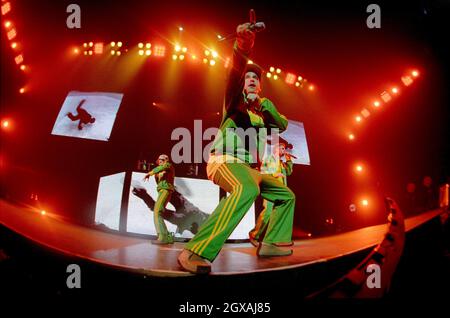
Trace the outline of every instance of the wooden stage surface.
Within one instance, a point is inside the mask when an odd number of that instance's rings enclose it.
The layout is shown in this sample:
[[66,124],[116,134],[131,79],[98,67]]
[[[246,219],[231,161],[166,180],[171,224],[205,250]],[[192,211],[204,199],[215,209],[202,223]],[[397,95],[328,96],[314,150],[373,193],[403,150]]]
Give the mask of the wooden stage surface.
[[[116,268],[156,276],[189,276],[193,275],[182,270],[177,263],[177,257],[185,243],[177,243],[169,247],[161,247],[150,244],[150,240],[108,233],[70,223],[52,215],[42,215],[37,211],[0,200],[0,224],[40,245],[67,255],[81,258]],[[381,242],[387,229],[387,223],[327,237],[316,238],[301,240],[296,240],[293,247],[294,253],[290,257],[268,258],[263,259],[256,257],[256,249],[250,243],[226,244],[213,264],[211,275],[231,275],[288,269],[326,261],[373,247]],[[420,215],[405,219],[405,229],[408,231],[443,213],[439,210],[434,210]]]

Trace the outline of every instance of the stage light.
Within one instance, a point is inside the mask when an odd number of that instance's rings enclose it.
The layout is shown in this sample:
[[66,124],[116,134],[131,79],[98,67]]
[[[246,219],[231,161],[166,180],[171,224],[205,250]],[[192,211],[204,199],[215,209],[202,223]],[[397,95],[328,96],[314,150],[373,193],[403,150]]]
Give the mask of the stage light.
[[294,74],[290,73],[289,73],[286,75],[285,82],[290,85],[294,84],[296,80],[296,76]]
[[80,52],[78,48],[74,48],[73,51],[74,54],[79,54]]
[[83,42],[83,47],[87,48],[88,47],[88,43],[86,41],[84,44]]
[[419,76],[419,72],[417,70],[413,70],[411,73],[412,76],[414,77],[418,77]]
[[275,74],[273,77],[274,80],[277,80],[278,79],[278,75]]
[[15,59],[15,63],[17,64],[21,64],[23,61],[23,56],[24,55],[20,54],[16,56]]
[[157,106],[156,102],[153,102],[152,104],[153,106]]
[[4,25],[6,28],[10,28],[12,25],[11,21],[6,21],[4,24]]
[[191,55],[191,57],[194,61],[195,60],[197,59],[196,55]]
[[1,126],[3,129],[7,129],[8,128],[10,124],[8,120],[3,120],[1,124]]
[[312,237],[312,233],[308,233],[308,237]]
[[213,50],[212,52],[211,50],[211,53],[214,58],[218,57],[218,53],[217,52]]
[[298,83],[297,81],[295,84],[296,87],[299,87],[300,85],[299,81]]
[[17,42],[13,42],[11,45],[12,50],[13,49],[16,49],[18,45]]
[[179,60],[184,60],[185,56],[184,58],[184,55],[180,55],[179,58]]
[[364,108],[361,112],[361,113],[364,117],[365,118],[369,117],[370,116],[370,112],[366,109]]
[[269,78],[271,78],[272,75],[269,71],[267,74],[266,72],[266,77]]
[[411,76],[404,76],[402,77],[401,78],[401,79],[404,85],[406,86],[410,86],[413,82],[413,80]]
[[7,36],[8,40],[10,40],[14,39],[17,35],[16,29],[14,28],[13,28],[7,32]]
[[207,57],[208,56],[210,55],[210,51],[209,50],[205,50],[204,53]]
[[88,52],[86,51],[84,51],[84,55],[88,55]]
[[184,30],[182,26],[181,25],[178,29],[180,30],[178,31],[183,31]]
[[204,58],[203,59],[203,63],[206,63],[204,64],[208,63],[208,59]]
[[144,55],[144,50],[139,50],[138,53],[141,57],[142,56]]
[[138,45],[138,48],[143,48],[144,46],[144,45],[141,41]]
[[11,9],[11,6],[9,2],[7,2],[1,6],[1,9],[2,15],[6,15]]
[[393,94],[397,94],[399,91],[397,87],[393,87],[391,90],[391,91]]
[[117,45],[119,48],[122,47],[123,43],[119,41],[117,44]]
[[216,112],[216,115],[219,116],[220,114],[220,112]]
[[151,50],[147,49],[145,52],[146,56],[150,56],[152,52]]
[[224,67],[227,68],[229,67],[231,59],[228,57],[227,57],[224,64]]
[[93,55],[93,51],[91,50],[89,50],[88,53],[89,55]]
[[103,43],[101,42],[97,43],[95,43],[94,49],[94,53],[97,54],[103,54]]
[[363,166],[359,164],[358,163],[355,167],[355,171],[359,173],[363,171]]
[[146,48],[149,49],[151,48],[151,43],[146,43]]
[[19,93],[22,94],[24,94],[26,90],[25,89],[24,87],[23,87],[19,89]]
[[378,101],[374,101],[373,104],[374,107],[379,107],[380,106],[380,102]]
[[356,212],[357,209],[355,203],[354,205],[353,203],[349,205],[349,211],[352,212]]
[[176,44],[178,45],[175,45],[175,52],[179,52],[181,49],[180,45]]
[[279,68],[277,68],[276,73],[279,74],[281,73],[281,69]]
[[298,81],[302,81],[303,80],[302,76],[298,76],[298,79],[297,77]]
[[223,38],[222,37],[221,35],[217,35],[217,37],[219,40]]
[[275,68],[274,67],[270,67],[269,71],[272,73],[275,72]]
[[361,199],[361,204],[364,206],[368,206],[369,205],[369,201],[367,199],[363,199],[362,201]]
[[115,50],[111,50],[110,53],[111,55],[115,55],[116,53],[116,51]]
[[94,43],[93,45],[93,42],[89,42],[89,47],[93,47]]
[[253,64],[253,61],[252,60],[248,60],[247,64]]
[[308,89],[311,91],[315,90],[315,86],[311,84],[312,85],[309,85]]
[[21,70],[24,71],[26,70],[26,66],[22,64],[20,67]]
[[392,98],[392,96],[386,91],[385,91],[381,94],[381,98],[382,98],[384,102],[389,102]]
[[45,210],[41,210],[40,214],[41,212],[41,215],[46,215],[46,211]]
[[186,53],[187,52],[187,48],[185,47],[183,47],[182,50],[182,52]]
[[216,60],[210,60],[209,64],[212,66],[214,66],[216,62],[214,61]]
[[160,57],[164,57],[165,55],[165,48],[166,50],[165,46],[161,45],[156,45],[158,46],[155,46],[153,51],[154,55],[155,56]]
[[116,43],[113,41],[110,43],[111,47],[115,47]]
[[354,134],[349,134],[348,137],[349,140],[354,140],[355,138]]
[[362,117],[358,115],[356,116],[355,117],[355,121],[357,122],[361,122],[362,121]]
[[173,54],[172,57],[173,60],[177,60],[178,56],[175,54]]
[[118,56],[122,55],[121,54],[121,51],[117,51],[116,54]]

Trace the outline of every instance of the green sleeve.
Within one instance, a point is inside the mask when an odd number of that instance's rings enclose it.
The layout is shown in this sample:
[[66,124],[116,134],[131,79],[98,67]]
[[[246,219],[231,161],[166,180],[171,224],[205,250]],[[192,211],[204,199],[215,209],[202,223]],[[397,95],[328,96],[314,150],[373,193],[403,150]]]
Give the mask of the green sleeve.
[[237,47],[237,42],[235,42],[233,49],[232,62],[230,65],[230,71],[227,83],[225,92],[224,107],[226,112],[232,111],[239,103],[239,101],[242,96],[242,92],[244,85],[244,74],[248,58],[250,51],[244,51]]
[[286,117],[278,112],[278,111],[275,106],[270,100],[266,98],[262,98],[261,105],[260,103],[261,111],[266,115],[265,118],[268,118],[268,124],[270,128],[277,128],[282,132],[286,130],[288,125],[288,121]]
[[165,170],[169,170],[171,166],[171,164],[169,163],[167,163],[163,165],[160,165],[156,167],[152,170],[151,170],[150,174],[153,175],[154,175],[160,172]]
[[292,174],[293,170],[293,162],[290,160],[289,159],[286,163],[286,175],[289,176]]

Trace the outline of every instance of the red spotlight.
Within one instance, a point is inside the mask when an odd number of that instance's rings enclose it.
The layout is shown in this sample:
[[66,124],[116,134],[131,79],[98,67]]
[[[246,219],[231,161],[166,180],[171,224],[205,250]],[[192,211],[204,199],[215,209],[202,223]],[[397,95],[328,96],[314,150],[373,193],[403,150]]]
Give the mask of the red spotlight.
[[11,42],[11,47],[12,49],[16,49],[18,45],[17,42],[13,42],[12,44]]
[[26,70],[26,66],[22,64],[20,67],[21,70],[24,71]]
[[361,173],[363,170],[363,166],[359,164],[358,163],[355,167],[355,171],[359,173]]
[[380,102],[378,101],[374,101],[373,103],[374,107],[379,107],[380,106]]
[[309,85],[308,89],[311,91],[315,90],[315,86],[311,84],[312,85]]
[[412,76],[414,77],[418,77],[419,76],[419,72],[417,70],[413,70],[411,73]]
[[156,45],[154,48],[153,52],[154,56],[159,57],[164,57],[165,55],[165,50],[166,50],[165,46],[161,45]]
[[7,2],[1,6],[1,11],[2,15],[6,15],[11,9],[11,6],[9,2]]
[[358,115],[355,117],[355,121],[359,123],[360,122],[362,121],[362,117]]
[[15,28],[12,29],[7,32],[8,41],[9,40],[10,40],[14,39],[17,35],[17,33]]
[[12,26],[12,22],[10,21],[6,21],[4,24],[5,28],[10,28]]
[[369,204],[369,201],[367,199],[363,199],[362,201],[361,199],[361,205],[366,206],[370,205]]
[[383,101],[387,103],[388,102],[392,99],[391,95],[386,91],[385,91],[381,94],[381,99],[382,97]]
[[296,75],[295,75],[291,73],[287,73],[285,80],[286,83],[290,85],[294,84],[296,81]]
[[26,93],[25,92],[25,88],[23,87],[19,89],[19,93],[22,94]]
[[95,43],[94,48],[94,53],[97,54],[103,54],[103,52],[104,44],[101,42],[97,43]]
[[393,94],[397,94],[399,91],[397,87],[393,87],[391,90],[391,91]]
[[41,212],[41,215],[46,215],[46,211],[45,210],[41,210],[40,214]]
[[1,125],[2,129],[4,129],[4,130],[8,129],[9,126],[10,128],[10,124],[9,120],[2,120]]
[[21,64],[23,61],[23,56],[24,55],[20,54],[19,55],[15,57],[15,63],[17,64]]
[[355,138],[354,134],[349,133],[351,134],[348,135],[348,139],[350,140],[354,140]]

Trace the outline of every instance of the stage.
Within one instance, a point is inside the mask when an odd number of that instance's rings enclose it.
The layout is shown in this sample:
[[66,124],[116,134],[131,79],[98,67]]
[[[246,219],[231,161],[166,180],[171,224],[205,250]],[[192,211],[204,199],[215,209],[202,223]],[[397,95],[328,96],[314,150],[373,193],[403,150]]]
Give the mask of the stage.
[[[1,199],[0,204],[0,224],[33,242],[52,251],[121,270],[144,274],[149,276],[168,277],[184,277],[193,275],[182,270],[177,263],[177,257],[185,243],[176,243],[172,246],[162,247],[152,245],[150,240],[108,233],[70,223],[50,213],[43,215],[39,211],[15,205]],[[250,243],[226,244],[222,251],[213,264],[211,275],[241,275],[264,272],[279,271],[298,268],[334,260],[373,248],[382,241],[387,230],[387,224],[382,224],[336,235],[295,241],[293,248],[293,256],[286,257],[261,259],[255,256],[256,250]],[[405,231],[408,232],[440,215],[442,210],[433,210],[411,218],[405,219]]]

